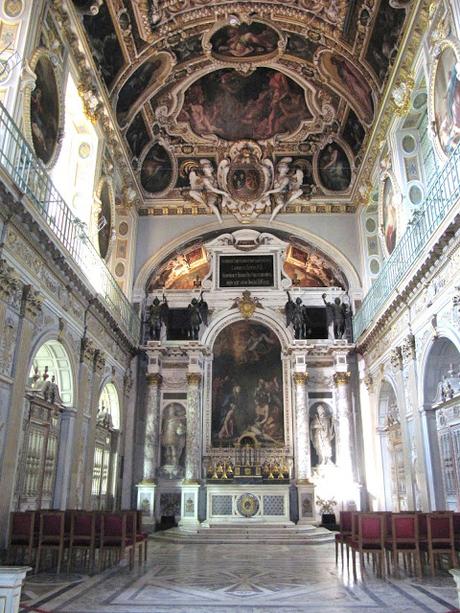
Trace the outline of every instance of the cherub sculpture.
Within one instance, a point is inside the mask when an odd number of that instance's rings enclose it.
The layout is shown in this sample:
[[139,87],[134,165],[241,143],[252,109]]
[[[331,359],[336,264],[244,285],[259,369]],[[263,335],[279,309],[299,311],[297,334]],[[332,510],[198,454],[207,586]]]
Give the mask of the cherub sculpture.
[[275,203],[275,207],[270,218],[270,223],[274,220],[282,208],[286,207],[297,198],[301,196],[303,192],[301,186],[302,186],[304,173],[299,167],[295,167],[290,171],[290,164],[293,158],[285,157],[280,160],[276,169],[276,174],[273,185],[273,188],[266,193],[266,196],[271,195]]
[[222,223],[222,219],[218,204],[227,194],[219,188],[212,163],[206,159],[200,159],[200,169],[192,168],[189,173],[190,188],[189,196],[199,204],[209,208],[216,216],[219,222]]

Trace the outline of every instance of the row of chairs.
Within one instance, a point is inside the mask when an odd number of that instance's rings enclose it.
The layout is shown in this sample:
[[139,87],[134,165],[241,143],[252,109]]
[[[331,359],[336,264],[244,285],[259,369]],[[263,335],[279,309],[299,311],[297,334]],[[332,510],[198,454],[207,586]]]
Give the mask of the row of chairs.
[[335,538],[336,554],[336,562],[338,562],[338,552],[340,547],[343,564],[345,546],[348,565],[350,550],[352,555],[353,572],[356,577],[356,556],[359,555],[361,574],[365,572],[364,559],[372,557],[373,565],[381,577],[385,572],[385,560],[390,574],[390,563],[392,563],[394,573],[399,573],[400,554],[403,554],[405,567],[412,573],[414,561],[417,576],[421,577],[425,560],[429,563],[431,574],[435,574],[436,559],[442,556],[448,556],[452,568],[458,568],[457,552],[460,552],[460,513],[446,512],[425,513],[417,512],[404,512],[400,513],[382,512],[365,513],[344,511],[340,513],[340,529]]
[[108,512],[73,510],[61,511],[44,510],[38,511],[11,512],[7,559],[9,563],[17,561],[18,552],[21,556],[21,563],[33,564],[38,573],[45,553],[49,550],[57,554],[56,572],[60,573],[63,562],[67,561],[67,572],[69,572],[78,554],[93,573],[96,568],[98,572],[107,565],[128,557],[130,570],[133,566],[136,549],[139,555],[139,563],[147,558],[147,534],[142,531],[142,514],[135,510],[116,512]]

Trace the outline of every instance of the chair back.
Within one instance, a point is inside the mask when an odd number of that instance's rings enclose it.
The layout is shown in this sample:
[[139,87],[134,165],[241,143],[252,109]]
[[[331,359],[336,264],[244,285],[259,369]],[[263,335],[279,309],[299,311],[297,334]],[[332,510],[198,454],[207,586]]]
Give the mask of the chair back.
[[340,532],[343,534],[351,534],[352,532],[352,511],[341,511],[340,514]]
[[126,523],[127,518],[125,514],[114,512],[105,512],[101,514],[101,538],[102,542],[112,542],[117,541],[124,542],[126,539]]
[[358,538],[359,526],[359,518],[360,512],[354,511],[352,513],[352,529],[351,534],[352,540],[357,540]]
[[456,539],[460,539],[460,513],[455,513],[454,511],[453,517],[453,521],[454,535]]
[[39,536],[40,540],[53,541],[59,542],[64,537],[65,525],[65,515],[64,511],[40,511],[40,529]]
[[95,533],[95,522],[96,518],[94,514],[88,511],[83,511],[80,510],[76,511],[72,511],[70,515],[71,526],[70,530],[71,536],[80,539],[84,538],[89,540],[93,538]]
[[358,517],[358,539],[360,545],[378,545],[383,548],[384,547],[386,527],[386,517],[384,514],[376,513],[360,513]]
[[414,544],[418,543],[419,537],[419,518],[417,513],[400,513],[392,515],[392,539],[394,544]]
[[26,511],[22,512],[12,512],[10,516],[10,543],[13,544],[16,542],[29,542],[33,540],[35,524],[35,511]]
[[439,546],[444,545],[451,547],[454,541],[453,512],[439,512],[435,513],[427,513],[427,530],[428,540],[433,544]]
[[137,514],[135,510],[126,510],[121,512],[126,516],[126,535],[130,537],[135,537],[137,533]]

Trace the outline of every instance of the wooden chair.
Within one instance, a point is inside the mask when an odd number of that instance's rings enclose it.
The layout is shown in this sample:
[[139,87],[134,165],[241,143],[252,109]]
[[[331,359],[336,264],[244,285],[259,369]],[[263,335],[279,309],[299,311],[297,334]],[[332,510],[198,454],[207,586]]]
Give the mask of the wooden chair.
[[344,560],[343,554],[344,550],[345,538],[352,535],[352,511],[340,511],[340,528],[339,532],[335,536],[335,547],[336,565],[338,562],[338,556],[339,544],[340,546],[342,565]]
[[383,576],[385,571],[385,542],[387,518],[385,513],[358,513],[358,533],[357,540],[351,541],[352,560],[354,577],[356,577],[356,553],[359,554],[361,573],[363,576],[365,572],[364,559],[364,554],[370,554],[375,564],[375,557],[378,560],[377,569],[378,576]]
[[37,517],[35,511],[25,511],[23,512],[14,512],[10,513],[10,524],[7,553],[7,563],[16,562],[17,553],[18,549],[22,551],[21,562],[27,564],[31,564],[33,560],[33,553],[37,545],[36,522]]
[[129,566],[131,570],[133,566],[134,548],[134,540],[127,535],[127,526],[128,514],[120,512],[105,512],[101,514],[101,522],[100,553],[98,561],[98,572],[100,569],[102,561],[106,553],[115,553],[118,559],[123,559],[127,553],[129,556]]
[[84,555],[85,559],[89,558],[90,573],[94,571],[96,549],[100,544],[100,540],[96,536],[96,520],[97,514],[93,512],[79,510],[70,512],[70,526],[69,545],[67,565],[67,571],[70,572],[72,561],[72,557],[75,550],[82,550]]
[[453,517],[453,512],[436,512],[426,514],[427,536],[426,540],[421,541],[421,549],[427,551],[432,576],[435,576],[435,556],[446,555],[450,556],[452,567],[457,569],[457,558],[455,548]]
[[66,523],[65,511],[40,511],[40,518],[37,551],[35,568],[35,572],[39,572],[42,550],[45,549],[57,550],[57,566],[56,571],[58,575],[60,572],[65,550],[68,545],[69,537],[65,533]]
[[401,553],[405,556],[413,557],[415,560],[416,573],[419,578],[422,574],[420,551],[419,524],[419,517],[417,513],[398,513],[392,515],[391,519],[392,527],[390,536],[386,538],[385,546],[387,551],[391,553],[393,565],[393,572],[399,575],[399,554]]
[[137,548],[138,552],[138,557],[139,565],[142,561],[142,559],[146,560],[146,554],[147,540],[146,535],[142,534],[138,529],[138,514],[136,510],[127,510],[122,512],[126,515],[127,537],[133,542],[133,557]]

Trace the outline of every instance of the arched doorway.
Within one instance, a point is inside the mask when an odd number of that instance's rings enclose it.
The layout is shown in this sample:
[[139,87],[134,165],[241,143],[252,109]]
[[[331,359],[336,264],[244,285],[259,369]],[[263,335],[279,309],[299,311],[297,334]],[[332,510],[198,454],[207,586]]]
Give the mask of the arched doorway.
[[424,398],[424,408],[426,417],[428,456],[431,462],[433,481],[434,496],[437,508],[460,511],[460,352],[452,341],[445,337],[441,337],[434,340],[426,361],[423,380]]
[[66,406],[73,406],[73,376],[70,360],[64,347],[58,340],[48,340],[37,350],[32,360],[26,392],[23,437],[16,483],[16,500],[15,507],[19,510],[52,508],[54,502],[60,430],[60,414]]
[[379,397],[379,429],[381,448],[386,509],[396,512],[407,510],[408,506],[407,497],[403,442],[399,409],[395,392],[393,387],[386,379],[382,384]]
[[107,383],[103,388],[100,395],[96,420],[96,431],[92,479],[91,502],[92,508],[97,510],[104,509],[110,510],[113,508],[117,489],[117,478],[118,448],[120,424],[120,409],[118,391],[113,383]]

